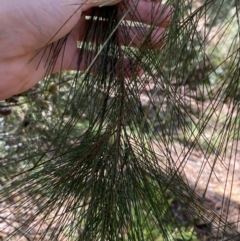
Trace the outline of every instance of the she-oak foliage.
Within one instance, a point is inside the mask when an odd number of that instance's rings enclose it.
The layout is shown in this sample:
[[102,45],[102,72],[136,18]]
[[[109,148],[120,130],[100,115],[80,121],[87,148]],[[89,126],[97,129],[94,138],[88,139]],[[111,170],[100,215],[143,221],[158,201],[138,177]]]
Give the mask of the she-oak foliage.
[[[128,241],[175,240],[240,240],[237,224],[228,222],[228,213],[218,212],[205,201],[211,177],[219,175],[215,169],[218,163],[223,164],[232,176],[237,175],[234,168],[230,170],[230,164],[239,165],[238,144],[239,137],[240,65],[239,51],[240,43],[239,1],[216,0],[174,1],[166,2],[175,8],[171,24],[157,44],[164,45],[159,51],[150,45],[149,39],[154,28],[152,25],[144,31],[140,22],[126,22],[118,14],[118,6],[95,8],[94,18],[90,19],[85,35],[85,41],[78,44],[82,51],[79,57],[79,64],[84,57],[87,69],[85,72],[61,73],[46,78],[41,84],[22,96],[8,99],[3,108],[12,107],[13,114],[0,120],[0,145],[4,150],[0,157],[0,237],[4,240],[48,240],[111,241],[124,240]],[[121,37],[130,38],[126,28],[121,36],[117,30],[120,25],[130,24],[142,31],[143,41],[142,47],[120,46]],[[202,165],[193,184],[188,181],[190,173],[183,174],[184,168],[196,153],[200,157],[195,165]],[[55,58],[49,59],[46,77],[51,71],[60,49],[64,47],[67,37],[58,41]],[[198,180],[208,165],[211,170],[201,187],[203,191],[197,192]],[[223,204],[231,199],[231,194],[224,191],[221,199]],[[201,225],[210,226],[204,236],[197,230]],[[144,76],[138,77],[137,72],[141,67],[144,71]],[[135,70],[137,75],[127,78],[126,74]],[[129,64],[124,64],[125,59],[129,59]],[[126,14],[129,9],[126,3]],[[227,207],[230,211],[230,200]],[[86,51],[94,53],[86,55]],[[224,182],[223,189],[227,188]]]

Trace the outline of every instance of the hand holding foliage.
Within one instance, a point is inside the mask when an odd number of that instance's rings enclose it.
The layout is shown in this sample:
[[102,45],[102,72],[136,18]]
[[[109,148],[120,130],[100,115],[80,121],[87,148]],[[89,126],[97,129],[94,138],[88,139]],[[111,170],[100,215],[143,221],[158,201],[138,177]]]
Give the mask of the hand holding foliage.
[[[84,70],[84,59],[80,65],[78,64],[80,51],[76,42],[84,40],[87,25],[89,21],[85,16],[92,16],[93,6],[109,5],[106,1],[89,1],[85,2],[81,0],[70,2],[65,6],[61,0],[55,0],[50,2],[45,0],[28,2],[24,1],[13,1],[1,1],[1,17],[0,21],[4,23],[0,29],[0,71],[1,75],[0,92],[0,99],[4,99],[25,91],[32,87],[45,76],[51,73],[55,73],[61,70]],[[163,10],[163,6],[159,3],[155,4],[152,11],[152,3],[144,1],[134,4],[134,1],[130,1],[128,6],[131,11],[127,12],[123,9],[119,11],[119,17],[127,20],[134,21],[139,20],[146,24],[154,24],[151,22],[154,14],[163,12],[161,18],[157,20],[156,24],[161,26],[160,32],[155,30],[155,36],[152,41],[157,41],[158,37],[169,23],[170,19],[166,17],[172,9]],[[123,37],[121,44],[130,45],[128,44],[140,45],[143,36],[139,36],[138,30],[134,30],[133,26],[129,32],[130,35],[128,41]],[[139,14],[137,18],[133,13],[135,7]],[[115,4],[120,1],[111,1],[109,4]],[[118,9],[122,9],[122,4],[120,4]],[[150,15],[145,13],[153,11]],[[92,53],[86,53],[88,56]],[[143,17],[140,20],[139,16]],[[124,31],[119,29],[120,32]]]
[[[192,228],[202,223],[212,227],[208,232],[208,240],[238,240],[239,236],[236,226],[229,224],[227,217],[208,206],[204,200],[211,177],[219,174],[214,170],[217,163],[230,166],[230,162],[237,163],[237,145],[239,137],[239,123],[236,118],[239,108],[239,16],[238,2],[216,1],[206,1],[190,2],[184,0],[167,2],[175,8],[170,26],[157,40],[152,42],[157,21],[163,17],[168,8],[159,15],[149,13],[151,24],[146,25],[143,16],[139,14],[138,1],[129,6],[127,2],[117,6],[97,8],[93,8],[84,34],[84,38],[79,44],[79,54],[77,71],[68,75],[61,73],[50,78],[20,98],[19,102],[23,105],[24,120],[28,119],[30,123],[27,128],[22,126],[9,135],[9,141],[17,136],[22,144],[20,148],[9,151],[9,156],[2,158],[0,199],[2,204],[0,211],[10,210],[10,214],[4,217],[5,224],[14,226],[13,232],[4,239],[24,237],[29,240],[186,240],[197,240]],[[182,178],[182,170],[196,153],[200,156],[201,168],[194,184],[190,187],[188,182]],[[202,196],[198,195],[194,189],[208,165],[211,171]],[[177,203],[183,207],[185,219],[171,208]],[[142,41],[138,47],[131,42],[136,33]],[[54,69],[56,58],[49,58],[49,72]],[[57,46],[62,50],[67,44],[67,38],[59,41]],[[128,15],[137,20],[130,24],[123,19]],[[230,197],[224,191],[222,204]],[[223,109],[227,102],[228,108],[223,117]],[[56,51],[56,56],[61,56],[61,52]],[[83,72],[80,64],[85,64]],[[157,4],[151,3],[154,10]],[[139,71],[144,74],[139,77]],[[127,79],[125,73],[130,73]]]

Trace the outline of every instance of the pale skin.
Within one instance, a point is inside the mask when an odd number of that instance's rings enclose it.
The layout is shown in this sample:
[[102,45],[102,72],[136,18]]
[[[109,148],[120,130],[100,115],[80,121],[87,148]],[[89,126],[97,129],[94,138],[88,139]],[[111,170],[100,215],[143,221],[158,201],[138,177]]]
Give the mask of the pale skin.
[[[86,26],[85,14],[91,15],[91,8],[106,5],[121,4],[121,1],[89,0],[86,2],[82,0],[0,0],[0,74],[0,101],[23,92],[31,88],[44,78],[46,71],[46,63],[49,53],[43,54],[46,45],[57,41],[70,33],[66,44],[63,62],[61,57],[56,62],[53,72],[57,72],[61,70],[75,70],[79,67],[77,63],[79,54],[79,50],[76,43],[83,38],[83,33]],[[164,30],[169,24],[171,17],[172,7],[166,7],[159,2],[155,2],[140,0],[137,4],[137,10],[141,17],[141,21],[147,24],[152,24],[152,14],[159,14],[161,11],[161,16],[154,24],[156,25],[155,36],[161,36]],[[139,46],[142,40],[136,36],[138,31],[132,30],[132,44]],[[127,20],[136,21],[136,19],[131,19],[129,14],[125,16]],[[128,4],[136,6],[136,2],[134,3],[130,0]],[[126,45],[131,43],[122,43]],[[153,41],[157,41],[153,37]]]

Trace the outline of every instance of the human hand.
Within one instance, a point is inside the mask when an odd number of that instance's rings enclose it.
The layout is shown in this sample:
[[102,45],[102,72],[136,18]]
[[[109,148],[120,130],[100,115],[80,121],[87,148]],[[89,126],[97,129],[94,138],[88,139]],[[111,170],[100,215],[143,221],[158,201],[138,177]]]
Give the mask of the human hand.
[[[108,3],[104,0],[86,2],[82,0],[68,0],[68,5],[63,5],[64,0],[17,0],[0,0],[1,7],[0,12],[0,22],[2,23],[0,29],[0,100],[25,91],[32,87],[46,75],[46,61],[53,56],[53,49],[46,50],[46,45],[52,43],[57,43],[58,40],[69,34],[65,47],[60,51],[64,51],[64,55],[60,54],[54,66],[53,72],[57,72],[60,70],[74,70],[78,69],[79,50],[77,47],[77,41],[81,41],[84,36],[84,32],[87,22],[85,15],[90,15],[92,8]],[[142,0],[136,3],[131,0],[128,4],[130,10],[124,19],[132,21],[140,21],[150,25],[154,24],[156,28],[153,32],[151,40],[153,42],[158,41],[164,30],[170,22],[172,9],[171,7],[166,7],[160,3]],[[139,31],[133,27],[129,32],[131,44],[140,47],[141,45],[143,36],[139,36]],[[110,1],[109,5],[117,4],[119,0],[114,1]],[[154,16],[160,14],[155,22],[153,22]],[[123,40],[122,44],[126,45],[130,44],[129,42]],[[130,14],[137,10],[138,14]]]

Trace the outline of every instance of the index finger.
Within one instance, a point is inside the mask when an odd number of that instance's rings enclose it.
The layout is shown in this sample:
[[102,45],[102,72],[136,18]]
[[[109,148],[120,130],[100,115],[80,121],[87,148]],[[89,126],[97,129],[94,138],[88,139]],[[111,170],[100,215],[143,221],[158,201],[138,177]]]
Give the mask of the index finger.
[[166,28],[169,24],[172,18],[173,12],[173,7],[171,6],[166,5],[162,4],[161,3],[154,0],[153,1],[137,0],[138,1],[124,2],[119,3],[121,11],[124,12],[124,10],[127,6],[128,12],[126,16],[126,20],[140,22],[148,25],[152,25],[157,27]]

